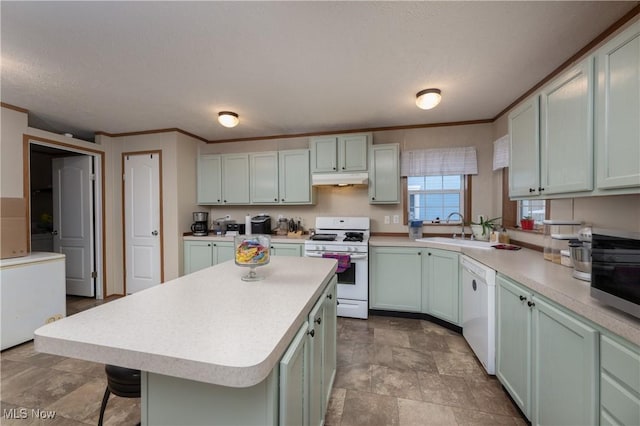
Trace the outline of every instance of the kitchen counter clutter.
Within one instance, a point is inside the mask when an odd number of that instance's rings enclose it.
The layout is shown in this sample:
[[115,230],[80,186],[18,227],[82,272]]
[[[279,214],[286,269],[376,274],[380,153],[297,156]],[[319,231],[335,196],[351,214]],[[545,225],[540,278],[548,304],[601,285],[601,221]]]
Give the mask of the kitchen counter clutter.
[[571,269],[561,265],[552,263],[544,260],[542,253],[527,249],[515,251],[493,249],[489,250],[469,248],[437,243],[417,242],[405,237],[387,237],[375,236],[370,238],[369,243],[370,247],[429,247],[448,250],[463,253],[522,284],[534,291],[561,305],[601,327],[628,340],[636,345],[640,346],[640,320],[602,303],[590,296],[590,288],[589,283],[572,278]]

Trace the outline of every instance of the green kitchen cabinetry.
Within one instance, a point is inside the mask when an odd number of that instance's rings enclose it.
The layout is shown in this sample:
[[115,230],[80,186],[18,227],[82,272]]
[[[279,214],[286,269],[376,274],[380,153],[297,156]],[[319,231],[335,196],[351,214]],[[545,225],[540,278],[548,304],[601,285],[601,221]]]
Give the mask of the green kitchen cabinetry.
[[381,145],[372,145],[369,157],[369,200],[370,204],[398,204],[400,201],[400,181],[399,158],[399,144],[385,144]]
[[309,150],[295,150],[254,153],[249,154],[250,164],[250,196],[251,204],[311,204],[314,200],[314,192],[311,186],[309,162]]
[[259,152],[259,153],[249,153],[250,175],[250,202],[253,204],[269,204],[278,203],[279,199],[279,186],[278,163],[278,152]]
[[313,204],[315,201],[315,189],[311,187],[310,174],[310,152],[306,149],[301,150],[292,150],[282,151],[278,152],[279,162],[279,202],[282,204]]
[[542,89],[540,96],[540,185],[537,192],[541,195],[589,191],[593,190],[593,97],[594,90],[593,69],[593,57],[588,57],[553,80]]
[[311,161],[311,172],[316,173],[351,172],[362,172],[367,171],[367,158],[368,150],[372,140],[372,134],[352,134],[350,135],[338,135],[332,136],[314,137],[310,139]]
[[422,252],[423,264],[422,309],[423,312],[454,324],[461,324],[460,311],[461,296],[460,293],[459,254],[455,252],[436,249],[428,248]]
[[598,332],[568,311],[557,306],[508,278],[498,274],[497,281],[497,377],[532,424],[597,424],[597,364]]
[[305,323],[296,335],[280,362],[280,382],[279,391],[280,425],[311,425],[318,426],[323,424],[336,370],[336,332],[337,328],[336,289],[337,279],[334,277],[311,310]]
[[197,271],[234,258],[234,247],[233,242],[211,241],[196,241],[190,240],[184,242],[184,275]]
[[596,51],[597,79],[595,134],[596,142],[597,188],[602,189],[611,189],[636,188],[640,186],[640,22],[636,22],[604,45]]
[[511,112],[508,117],[508,124],[510,140],[509,192],[509,197],[521,197],[535,195],[540,185],[539,176],[540,135],[539,122],[539,96],[535,95],[527,100]]
[[295,243],[271,243],[270,250],[271,248],[271,255],[277,256],[281,256],[302,257],[302,245]]
[[201,205],[222,204],[222,156],[214,154],[204,154],[198,156],[197,165],[197,204]]
[[600,425],[640,425],[640,348],[623,341],[614,336],[601,335],[600,348]]
[[249,158],[248,154],[226,154],[222,156],[222,170],[223,172],[222,187],[223,204],[247,204],[250,202],[249,189]]
[[370,309],[376,309],[409,312],[421,312],[422,284],[422,252],[427,248],[375,247],[370,247],[369,255],[370,259],[369,263],[370,267],[369,281],[370,291]]

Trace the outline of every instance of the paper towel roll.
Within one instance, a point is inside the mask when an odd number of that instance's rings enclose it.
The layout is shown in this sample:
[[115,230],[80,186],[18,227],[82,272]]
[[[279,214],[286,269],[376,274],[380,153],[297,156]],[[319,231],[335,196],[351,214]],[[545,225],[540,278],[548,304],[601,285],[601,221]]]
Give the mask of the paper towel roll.
[[250,235],[252,234],[251,229],[251,217],[248,213],[245,218],[245,233],[246,235]]

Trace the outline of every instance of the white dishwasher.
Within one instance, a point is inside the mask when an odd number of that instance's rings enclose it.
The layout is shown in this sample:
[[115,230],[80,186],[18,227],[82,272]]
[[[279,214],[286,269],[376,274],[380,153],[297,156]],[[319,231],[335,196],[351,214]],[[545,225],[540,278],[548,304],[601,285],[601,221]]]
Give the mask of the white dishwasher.
[[495,375],[495,307],[496,303],[495,290],[495,280],[496,274],[494,270],[464,255],[461,258],[463,305],[463,335],[466,340],[486,370],[488,374]]

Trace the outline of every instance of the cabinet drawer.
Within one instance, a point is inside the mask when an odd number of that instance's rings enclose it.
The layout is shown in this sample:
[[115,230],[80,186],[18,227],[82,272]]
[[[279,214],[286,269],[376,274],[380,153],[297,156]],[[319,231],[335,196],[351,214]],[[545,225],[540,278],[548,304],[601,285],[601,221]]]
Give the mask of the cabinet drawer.
[[[623,383],[637,393],[640,393],[640,354],[636,353],[606,336],[602,336],[601,341],[601,368],[606,371],[609,375],[614,377],[619,381]],[[634,424],[640,424],[637,422]]]
[[614,378],[610,376],[605,372],[602,372],[601,379],[601,420],[602,424],[640,425],[640,399]]

